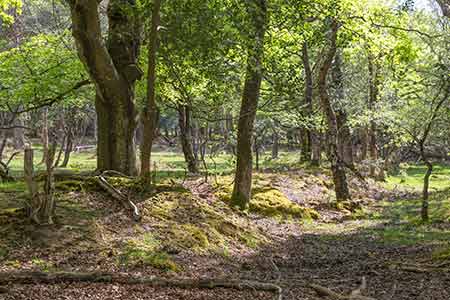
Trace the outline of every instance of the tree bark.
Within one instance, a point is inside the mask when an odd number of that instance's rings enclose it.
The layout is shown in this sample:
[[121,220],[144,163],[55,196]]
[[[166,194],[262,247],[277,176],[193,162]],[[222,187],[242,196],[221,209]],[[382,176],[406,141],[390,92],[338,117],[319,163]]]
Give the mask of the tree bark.
[[97,152],[98,156],[97,165],[98,170],[114,170],[131,175],[136,174],[136,164],[135,145],[133,139],[136,126],[136,115],[134,101],[134,82],[142,76],[141,70],[137,67],[136,62],[140,45],[141,25],[138,15],[135,0],[110,0],[108,6],[108,40],[106,46],[103,40],[98,9],[99,1],[81,0],[65,0],[70,4],[72,23],[72,30],[76,43],[79,56],[96,87],[97,136],[98,142]]
[[185,160],[187,164],[188,170],[191,173],[195,174],[199,173],[197,162],[194,154],[192,140],[192,135],[191,116],[190,109],[189,105],[182,105],[180,104],[178,108],[179,116],[180,139]]
[[[313,112],[313,74],[309,58],[308,47],[307,41],[302,44],[302,61],[304,69],[305,75],[305,86],[304,88],[305,92],[305,96],[304,100],[306,105],[306,115],[311,116]],[[312,144],[315,140],[313,136],[313,132],[310,128],[306,127],[305,130],[306,137],[304,138],[307,142],[302,150],[302,159],[309,161],[315,165],[319,165],[319,160],[316,156],[313,158],[314,154],[318,154],[313,152],[313,146]]]
[[336,110],[336,117],[338,132],[338,153],[343,162],[349,166],[353,166],[353,148],[351,134],[350,129],[348,125],[347,118],[347,113],[345,110],[344,104],[343,102],[345,97],[344,92],[342,64],[342,54],[337,50],[334,61],[332,69],[332,75],[334,91],[335,91],[337,109]]
[[[375,63],[374,59],[370,53],[368,59],[369,81],[369,109],[373,111],[376,109],[375,106],[378,100],[379,90],[379,66]],[[371,162],[370,163],[369,173],[370,177],[375,178],[376,176],[377,163],[378,157],[377,140],[376,136],[377,130],[376,122],[371,118],[370,122],[368,134],[368,140],[369,154]]]
[[328,49],[324,52],[324,59],[320,67],[318,79],[319,93],[323,110],[328,124],[328,157],[330,161],[337,201],[344,201],[350,199],[350,193],[348,188],[344,163],[338,153],[338,130],[336,116],[335,112],[332,106],[328,92],[327,76],[332,64],[337,48],[336,44],[337,34],[339,26],[336,20],[331,20],[331,24]]
[[279,135],[278,131],[274,128],[273,130],[272,137],[272,159],[277,159],[279,154]]
[[64,152],[64,156],[63,161],[61,165],[62,168],[66,168],[68,165],[70,158],[71,153],[73,149],[73,130],[70,128],[69,127],[67,131],[66,142]]
[[245,209],[248,205],[251,196],[252,176],[252,138],[253,126],[256,115],[257,106],[260,93],[260,89],[262,78],[262,60],[264,52],[264,38],[266,29],[267,17],[267,13],[266,0],[253,0],[249,2],[247,10],[252,20],[253,27],[249,41],[246,76],[242,98],[238,125],[237,142],[237,160],[234,185],[231,200],[232,205]]
[[156,102],[156,93],[155,93],[157,53],[158,47],[158,27],[160,23],[160,14],[161,0],[153,0],[153,8],[150,28],[150,33],[148,45],[148,67],[147,90],[147,102],[144,106],[141,116],[141,118],[143,125],[143,139],[141,145],[141,169],[140,173],[142,177],[150,178],[148,175],[150,174],[151,162],[151,155],[152,147],[158,120],[158,110]]

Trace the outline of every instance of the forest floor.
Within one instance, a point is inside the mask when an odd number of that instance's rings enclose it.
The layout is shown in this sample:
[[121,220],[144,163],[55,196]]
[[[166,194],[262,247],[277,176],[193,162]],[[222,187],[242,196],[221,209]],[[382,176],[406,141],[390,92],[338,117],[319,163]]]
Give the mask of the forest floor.
[[[434,189],[431,199],[431,222],[424,224],[419,219],[420,166],[405,167],[397,176],[389,177],[387,183],[362,182],[356,178],[349,180],[354,202],[335,205],[329,171],[304,167],[293,168],[272,163],[254,175],[253,204],[245,214],[230,208],[227,202],[233,179],[224,173],[208,177],[194,177],[171,179],[161,177],[153,188],[145,189],[137,180],[112,178],[110,182],[136,202],[143,216],[141,223],[134,223],[125,211],[103,191],[91,183],[73,180],[57,182],[57,225],[37,227],[25,219],[20,207],[26,196],[24,182],[0,184],[0,272],[39,271],[51,274],[60,271],[86,272],[91,271],[106,271],[137,276],[160,276],[166,278],[218,278],[258,281],[280,285],[283,299],[328,299],[317,293],[311,284],[321,285],[345,297],[359,287],[364,279],[368,284],[362,295],[379,300],[398,299],[450,299],[450,192],[447,188],[450,177],[450,167],[438,166],[432,180]],[[275,299],[274,293],[253,290],[217,289],[187,289],[99,283],[11,284],[0,288],[0,299]]]

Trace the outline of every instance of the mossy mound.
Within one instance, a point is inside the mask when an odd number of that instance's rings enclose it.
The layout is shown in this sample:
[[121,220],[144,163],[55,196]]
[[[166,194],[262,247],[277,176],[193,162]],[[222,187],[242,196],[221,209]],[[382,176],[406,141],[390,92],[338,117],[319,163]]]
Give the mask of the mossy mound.
[[[244,220],[239,218],[233,210],[220,200],[213,203],[209,203],[205,200],[194,197],[190,192],[170,191],[166,191],[158,194],[146,202],[143,214],[145,222],[156,224],[158,237],[161,242],[162,248],[170,252],[177,252],[181,250],[191,250],[197,253],[205,253],[210,252],[223,253],[227,253],[229,245],[243,245],[253,248],[257,247],[260,243],[266,241],[264,235],[255,227],[248,225]],[[151,220],[156,218],[156,222]]]
[[259,188],[253,189],[253,195],[249,205],[250,211],[256,213],[272,217],[290,217],[306,219],[318,219],[320,215],[314,209],[305,208],[290,200],[280,191],[272,187],[266,187],[264,188]]
[[129,240],[119,255],[119,263],[123,265],[132,266],[151,266],[155,268],[167,271],[172,271],[176,272],[180,270],[179,266],[171,259],[170,255],[160,249],[161,246],[159,241],[150,234],[145,234],[139,239],[135,239]]
[[[318,212],[313,209],[303,207],[287,198],[281,191],[271,186],[270,181],[263,178],[255,176],[255,181],[252,193],[252,198],[249,204],[249,211],[258,214],[270,217],[282,218],[287,219],[291,218],[306,219],[318,219],[320,216]],[[222,184],[216,185],[216,196],[224,202],[229,203],[231,199],[232,188],[231,179],[230,177],[222,177],[221,180]]]

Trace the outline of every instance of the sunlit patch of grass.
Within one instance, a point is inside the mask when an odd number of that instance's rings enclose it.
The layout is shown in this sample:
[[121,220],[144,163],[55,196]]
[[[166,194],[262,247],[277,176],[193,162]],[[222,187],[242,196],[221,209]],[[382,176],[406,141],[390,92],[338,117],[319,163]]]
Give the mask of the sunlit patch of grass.
[[[417,190],[421,190],[423,185],[423,178],[427,168],[423,165],[405,164],[401,164],[399,172],[397,174],[388,176],[387,177],[386,187],[390,188],[399,187],[407,187],[412,188]],[[450,166],[445,164],[434,164],[433,168],[433,172],[430,179],[430,191],[444,189],[450,187]]]

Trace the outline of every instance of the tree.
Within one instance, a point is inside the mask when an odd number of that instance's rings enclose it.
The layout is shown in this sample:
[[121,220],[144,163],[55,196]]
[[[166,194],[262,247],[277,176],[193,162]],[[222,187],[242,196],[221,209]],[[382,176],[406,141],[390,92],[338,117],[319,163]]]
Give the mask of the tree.
[[108,39],[106,45],[103,41],[100,21],[98,1],[80,0],[66,0],[70,4],[72,23],[72,30],[76,43],[79,56],[96,87],[97,134],[97,169],[102,170],[115,170],[131,176],[137,173],[136,164],[135,144],[133,140],[136,126],[136,111],[134,102],[135,82],[142,77],[142,72],[137,65],[137,59],[140,47],[142,22],[138,12],[136,1],[129,0],[125,1],[117,0],[109,1],[107,13],[108,17]]
[[328,92],[327,76],[332,64],[337,48],[336,42],[339,25],[338,21],[334,19],[329,19],[330,27],[327,48],[325,48],[323,61],[320,66],[318,77],[318,89],[323,111],[327,121],[328,127],[328,152],[327,152],[329,161],[330,161],[337,201],[344,201],[350,199],[350,194],[348,189],[345,169],[345,165],[339,154],[338,149],[339,142],[337,121],[336,114],[332,105]]
[[158,110],[156,102],[156,94],[155,90],[156,72],[158,41],[158,28],[160,21],[160,16],[161,0],[155,0],[153,4],[148,45],[148,63],[147,86],[147,101],[142,110],[141,118],[143,126],[143,139],[141,145],[141,176],[146,177],[150,174],[151,151],[158,120]]
[[248,3],[247,11],[251,19],[251,31],[249,39],[246,76],[242,98],[242,102],[239,116],[237,140],[237,158],[235,178],[231,201],[233,205],[237,206],[244,210],[247,207],[251,196],[252,176],[252,138],[253,124],[255,119],[262,78],[262,61],[264,50],[264,39],[267,23],[267,5],[266,0],[253,0]]

